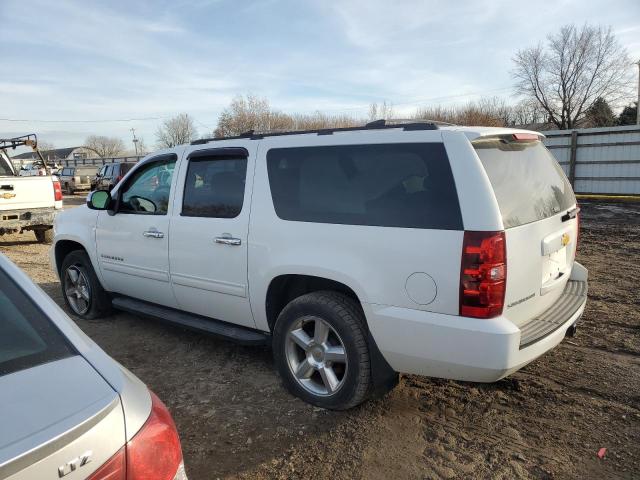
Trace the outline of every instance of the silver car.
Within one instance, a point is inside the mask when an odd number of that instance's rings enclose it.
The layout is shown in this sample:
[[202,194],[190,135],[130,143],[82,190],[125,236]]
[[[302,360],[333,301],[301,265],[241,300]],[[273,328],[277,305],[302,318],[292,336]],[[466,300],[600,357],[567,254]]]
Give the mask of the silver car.
[[[58,306],[18,268],[0,253],[0,479],[14,480],[39,479],[133,480],[137,479],[186,480],[179,437],[171,416],[164,404],[135,376],[111,358],[80,330]],[[77,285],[77,294],[82,297],[85,286]]]

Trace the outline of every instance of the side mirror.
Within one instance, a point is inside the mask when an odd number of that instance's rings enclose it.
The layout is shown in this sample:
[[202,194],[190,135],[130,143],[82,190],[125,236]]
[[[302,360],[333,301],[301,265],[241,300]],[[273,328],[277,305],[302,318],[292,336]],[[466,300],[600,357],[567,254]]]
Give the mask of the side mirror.
[[87,200],[87,208],[94,210],[107,210],[111,203],[111,196],[109,192],[103,191],[93,191],[88,195]]

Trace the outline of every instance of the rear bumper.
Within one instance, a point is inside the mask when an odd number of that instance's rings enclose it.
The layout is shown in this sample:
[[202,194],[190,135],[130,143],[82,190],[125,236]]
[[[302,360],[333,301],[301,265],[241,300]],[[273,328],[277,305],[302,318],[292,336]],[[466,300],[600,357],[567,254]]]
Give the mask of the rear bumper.
[[[556,304],[521,329],[503,316],[488,320],[482,320],[395,307],[369,304],[364,305],[371,333],[384,357],[394,370],[399,372],[477,382],[491,382],[496,381],[516,371],[556,346],[563,340],[568,329],[578,321],[586,306],[586,269],[577,263],[573,266],[576,274],[571,276],[572,281],[584,283],[583,295],[576,296],[565,291]],[[536,327],[533,337],[526,329],[529,324]],[[568,303],[572,304],[572,308],[562,308]]]
[[30,229],[37,226],[53,226],[56,210],[53,206],[52,208],[25,209],[0,211],[0,234],[9,233],[24,229]]

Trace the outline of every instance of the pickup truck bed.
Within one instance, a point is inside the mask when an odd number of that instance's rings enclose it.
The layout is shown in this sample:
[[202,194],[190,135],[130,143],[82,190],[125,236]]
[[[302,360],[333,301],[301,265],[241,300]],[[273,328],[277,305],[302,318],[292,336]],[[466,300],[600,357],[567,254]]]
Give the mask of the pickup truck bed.
[[16,176],[12,165],[4,152],[0,150],[0,235],[33,230],[38,241],[45,242],[51,238],[52,228],[56,212],[62,208],[62,195],[57,177],[47,176],[38,176],[24,177]]

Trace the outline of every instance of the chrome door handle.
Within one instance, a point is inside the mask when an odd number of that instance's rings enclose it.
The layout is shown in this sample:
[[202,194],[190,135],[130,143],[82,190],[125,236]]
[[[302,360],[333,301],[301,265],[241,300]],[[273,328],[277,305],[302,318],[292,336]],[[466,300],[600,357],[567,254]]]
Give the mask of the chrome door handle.
[[241,245],[241,239],[239,238],[229,237],[223,236],[221,237],[216,237],[215,239],[215,243],[224,244],[226,245],[237,246]]
[[144,237],[156,238],[160,239],[164,237],[164,233],[156,231],[146,231],[142,233]]

